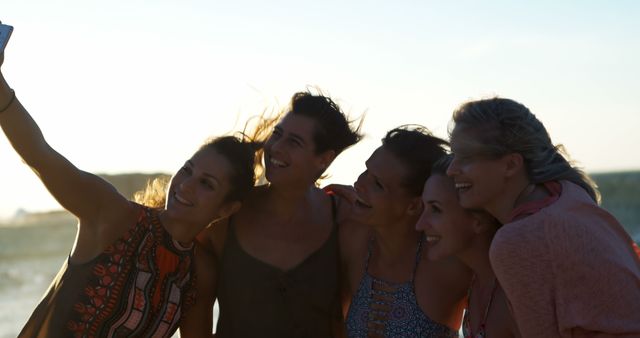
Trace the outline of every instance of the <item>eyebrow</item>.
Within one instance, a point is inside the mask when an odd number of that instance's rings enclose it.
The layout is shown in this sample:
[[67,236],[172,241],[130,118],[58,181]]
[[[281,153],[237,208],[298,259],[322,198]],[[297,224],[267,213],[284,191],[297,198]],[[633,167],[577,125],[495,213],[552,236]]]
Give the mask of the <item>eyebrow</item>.
[[[302,143],[302,144],[306,145],[307,142],[305,140],[302,136],[292,132],[289,132],[290,137],[295,139]],[[283,129],[281,127],[277,126],[273,129],[276,130],[282,133],[283,131]]]
[[292,138],[296,139],[297,140],[303,144],[304,145],[306,145],[306,141],[301,136],[294,133],[290,133]]
[[392,186],[392,184],[388,185],[386,184],[388,183],[383,181],[385,180],[381,180],[380,177],[370,170],[370,168],[368,164],[369,162],[369,160],[368,159],[365,163],[366,170],[374,179],[376,181],[380,184],[386,189]]
[[[220,185],[220,180],[215,176],[211,174],[204,172],[203,171],[203,175],[215,181],[216,184]],[[194,167],[194,165],[192,161],[188,159],[186,163],[192,167]]]

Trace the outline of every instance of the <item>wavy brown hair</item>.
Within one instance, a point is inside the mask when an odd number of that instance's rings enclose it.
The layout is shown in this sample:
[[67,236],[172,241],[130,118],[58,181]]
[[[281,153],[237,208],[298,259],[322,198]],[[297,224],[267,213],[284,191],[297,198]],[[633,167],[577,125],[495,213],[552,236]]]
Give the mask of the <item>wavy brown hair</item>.
[[[236,133],[236,136],[223,136],[210,139],[201,146],[198,151],[212,149],[227,159],[231,167],[230,188],[225,197],[225,201],[242,201],[247,195],[253,187],[256,182],[255,161],[255,154],[257,149],[261,147],[260,143],[253,140],[242,133]],[[138,203],[151,207],[160,208],[165,206],[166,198],[166,194],[169,184],[169,180],[165,178],[156,178],[148,182],[145,189],[134,194],[134,200]]]

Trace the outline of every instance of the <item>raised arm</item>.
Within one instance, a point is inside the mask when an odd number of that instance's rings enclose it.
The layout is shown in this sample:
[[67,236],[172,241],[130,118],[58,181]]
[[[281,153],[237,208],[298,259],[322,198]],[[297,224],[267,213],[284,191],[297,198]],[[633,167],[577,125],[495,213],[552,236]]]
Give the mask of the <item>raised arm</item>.
[[[40,128],[22,105],[0,71],[0,126],[13,147],[23,160],[38,176],[55,199],[66,209],[78,217],[82,226],[97,226],[109,223],[114,219],[121,219],[124,214],[131,213],[131,207],[127,200],[117,192],[113,186],[96,176],[80,170],[46,143]],[[0,55],[0,68],[4,60],[4,55]]]

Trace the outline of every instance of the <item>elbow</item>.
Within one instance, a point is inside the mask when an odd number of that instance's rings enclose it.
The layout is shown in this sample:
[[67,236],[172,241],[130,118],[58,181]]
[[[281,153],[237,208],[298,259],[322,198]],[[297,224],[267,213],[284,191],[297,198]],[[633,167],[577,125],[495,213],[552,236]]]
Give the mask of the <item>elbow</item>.
[[19,153],[23,162],[24,163],[31,168],[34,172],[38,173],[48,164],[46,163],[51,163],[52,154],[56,152],[43,140],[41,143],[32,146],[26,149],[23,149],[17,153]]

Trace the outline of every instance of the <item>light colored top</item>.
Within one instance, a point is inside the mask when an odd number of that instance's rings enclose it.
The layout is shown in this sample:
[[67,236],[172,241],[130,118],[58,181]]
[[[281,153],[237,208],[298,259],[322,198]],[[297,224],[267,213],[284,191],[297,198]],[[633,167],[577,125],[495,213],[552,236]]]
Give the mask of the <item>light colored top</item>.
[[612,215],[598,206],[581,187],[566,181],[561,181],[562,191],[558,200],[533,215],[505,224],[495,235],[490,250],[490,258],[493,269],[509,300],[522,337],[640,337],[640,260],[632,247],[633,241],[620,224]]

